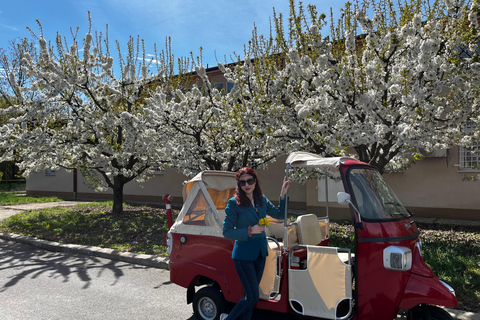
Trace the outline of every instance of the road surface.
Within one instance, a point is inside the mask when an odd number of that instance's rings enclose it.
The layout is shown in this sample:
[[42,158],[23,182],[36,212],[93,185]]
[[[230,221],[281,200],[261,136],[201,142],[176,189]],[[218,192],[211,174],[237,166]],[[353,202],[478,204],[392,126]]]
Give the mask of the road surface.
[[[86,255],[47,251],[30,246],[0,239],[0,319],[6,320],[73,319],[77,320],[86,319],[116,320],[163,319],[196,320],[193,314],[191,305],[186,304],[186,290],[169,282],[169,271]],[[254,320],[271,320],[285,318],[270,312],[257,312],[254,316]],[[288,319],[293,319],[291,315]]]

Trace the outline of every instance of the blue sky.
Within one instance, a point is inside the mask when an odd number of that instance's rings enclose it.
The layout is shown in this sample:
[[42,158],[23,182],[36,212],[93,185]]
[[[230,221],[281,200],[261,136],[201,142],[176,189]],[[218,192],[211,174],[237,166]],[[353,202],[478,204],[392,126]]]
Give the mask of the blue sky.
[[[153,53],[153,47],[155,42],[159,51],[165,47],[165,38],[169,35],[172,39],[172,51],[175,57],[188,56],[191,50],[197,56],[201,45],[203,49],[204,65],[216,66],[215,52],[219,61],[224,61],[224,57],[236,52],[243,57],[243,46],[251,38],[254,22],[262,34],[269,34],[269,18],[273,16],[273,9],[287,17],[289,12],[289,0],[283,0],[211,0],[207,1],[191,0],[44,0],[24,0],[22,1],[5,1],[0,8],[0,48],[7,48],[9,40],[30,35],[27,26],[39,35],[39,30],[35,19],[41,20],[45,39],[54,41],[57,31],[69,40],[70,28],[80,27],[79,34],[81,39],[88,32],[88,18],[87,11],[91,11],[93,30],[104,32],[106,23],[109,27],[109,35],[111,46],[118,39],[124,51],[129,35],[144,39],[148,53]],[[329,13],[331,5],[337,18],[340,9],[346,1],[342,0],[306,0],[303,5],[315,4],[319,12]],[[115,50],[111,54],[116,57]]]

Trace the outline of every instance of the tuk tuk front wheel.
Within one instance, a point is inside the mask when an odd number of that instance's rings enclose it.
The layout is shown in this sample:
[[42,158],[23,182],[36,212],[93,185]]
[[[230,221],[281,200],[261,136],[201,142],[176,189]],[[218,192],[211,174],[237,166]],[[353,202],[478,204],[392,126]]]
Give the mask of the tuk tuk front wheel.
[[218,320],[220,316],[226,309],[226,303],[224,298],[221,292],[216,288],[212,286],[202,288],[196,292],[193,298],[193,309],[196,319],[201,320]]
[[407,320],[453,320],[452,316],[448,312],[441,308],[435,306],[427,305],[419,305],[409,310],[407,316]]

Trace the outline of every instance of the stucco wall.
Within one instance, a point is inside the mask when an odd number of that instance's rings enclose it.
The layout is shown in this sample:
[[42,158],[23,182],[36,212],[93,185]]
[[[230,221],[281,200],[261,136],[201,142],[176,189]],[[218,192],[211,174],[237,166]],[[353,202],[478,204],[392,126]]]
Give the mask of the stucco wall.
[[473,175],[478,173],[459,172],[458,167],[458,148],[451,148],[448,157],[434,158],[427,158],[414,165],[405,172],[401,173],[385,174],[384,178],[394,191],[405,206],[410,207],[413,212],[428,216],[449,217],[471,219],[480,219],[480,182],[467,182],[462,180],[465,175]]
[[[167,193],[171,194],[174,198],[173,202],[180,205],[183,201],[182,194],[183,183],[189,179],[178,171],[171,169],[166,169],[164,173],[153,176],[147,181],[142,183],[132,182],[126,184],[124,190],[124,199],[151,202],[162,202],[163,196]],[[27,193],[33,195],[56,195],[62,197],[73,197],[73,172],[68,172],[60,168],[54,176],[45,176],[43,172],[40,172],[27,179]],[[286,157],[282,157],[275,162],[270,164],[267,170],[257,170],[261,183],[262,189],[265,194],[273,203],[277,204],[283,180],[285,170],[285,166],[284,162]],[[82,198],[105,199],[111,198],[112,191],[110,189],[105,192],[96,192],[86,186],[85,179],[79,172],[77,176],[77,197]],[[289,193],[289,197],[292,208],[301,210],[305,209],[306,202],[304,189],[304,185],[292,183]]]
[[73,173],[62,169],[56,171],[55,175],[47,175],[42,171],[35,174],[26,180],[26,188],[27,192],[35,191],[39,191],[48,193],[67,192],[73,192]]

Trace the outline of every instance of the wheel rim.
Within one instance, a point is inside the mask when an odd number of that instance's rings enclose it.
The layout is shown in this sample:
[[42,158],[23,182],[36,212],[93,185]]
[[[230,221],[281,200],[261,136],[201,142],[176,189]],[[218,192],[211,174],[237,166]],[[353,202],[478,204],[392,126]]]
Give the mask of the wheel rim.
[[217,309],[215,304],[213,300],[207,297],[204,297],[199,300],[198,306],[199,312],[202,317],[207,320],[213,320],[215,317],[217,313]]

